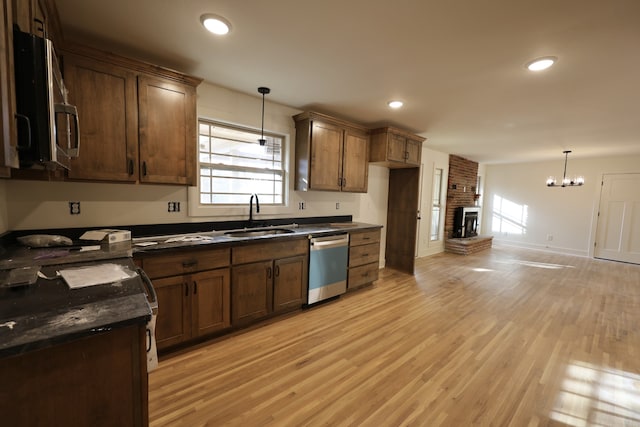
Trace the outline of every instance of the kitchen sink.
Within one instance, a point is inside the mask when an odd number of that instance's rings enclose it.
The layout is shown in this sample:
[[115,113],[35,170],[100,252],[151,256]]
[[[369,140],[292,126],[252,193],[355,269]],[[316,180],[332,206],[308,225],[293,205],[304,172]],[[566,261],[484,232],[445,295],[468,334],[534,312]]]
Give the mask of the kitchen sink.
[[289,229],[273,228],[274,229],[254,230],[249,230],[233,231],[225,232],[224,235],[228,237],[242,238],[247,237],[255,237],[272,235],[285,234],[293,233],[294,231]]

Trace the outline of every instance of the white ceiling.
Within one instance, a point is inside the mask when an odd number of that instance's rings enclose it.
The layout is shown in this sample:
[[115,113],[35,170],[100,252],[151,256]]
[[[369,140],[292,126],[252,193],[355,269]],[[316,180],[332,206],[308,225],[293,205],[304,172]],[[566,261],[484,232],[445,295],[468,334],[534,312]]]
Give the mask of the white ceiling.
[[[562,159],[562,150],[573,149],[572,158],[640,153],[640,0],[324,0],[320,1],[288,0],[56,0],[65,37],[150,61],[201,77],[207,81],[259,97],[257,86],[270,86],[269,100],[301,109],[313,109],[374,126],[392,124],[423,135],[428,147],[487,163]],[[206,32],[198,19],[205,12],[224,16],[232,23],[232,32],[224,38]],[[552,69],[535,74],[526,70],[524,64],[535,57],[554,55],[560,59]],[[405,101],[405,108],[391,111],[385,104],[392,99]]]

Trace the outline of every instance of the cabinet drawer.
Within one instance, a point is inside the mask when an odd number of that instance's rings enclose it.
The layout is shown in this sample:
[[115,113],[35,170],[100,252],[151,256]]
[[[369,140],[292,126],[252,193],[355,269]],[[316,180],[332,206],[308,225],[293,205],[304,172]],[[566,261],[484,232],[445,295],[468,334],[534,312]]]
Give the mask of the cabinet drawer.
[[349,251],[349,267],[351,267],[380,261],[379,260],[380,246],[378,242],[365,245],[351,247]]
[[356,246],[368,244],[378,242],[380,241],[380,229],[375,230],[362,232],[355,232],[350,234],[350,246]]
[[378,279],[379,267],[378,263],[377,262],[373,263],[351,268],[349,268],[348,277],[348,289],[354,289],[356,288],[372,282]]
[[267,260],[277,259],[299,255],[306,255],[308,252],[309,242],[307,238],[295,240],[286,240],[275,242],[252,244],[245,246],[241,246],[232,248],[232,264],[236,265]]
[[142,262],[143,269],[151,279],[207,270],[229,266],[230,258],[230,248],[219,249],[192,251],[182,252],[165,255],[152,256],[144,258]]

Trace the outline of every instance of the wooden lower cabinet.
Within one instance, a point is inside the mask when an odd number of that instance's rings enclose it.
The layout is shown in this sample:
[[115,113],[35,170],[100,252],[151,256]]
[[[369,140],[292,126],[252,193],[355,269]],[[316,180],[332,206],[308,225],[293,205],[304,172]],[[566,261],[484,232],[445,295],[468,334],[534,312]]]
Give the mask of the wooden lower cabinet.
[[188,314],[190,311],[190,298],[186,297],[187,287],[184,276],[175,276],[167,278],[153,280],[153,285],[155,289],[158,301],[158,312],[155,331],[157,347],[161,349],[178,344],[190,338],[190,323]]
[[272,269],[273,261],[265,261],[232,267],[232,324],[235,326],[239,324],[245,324],[257,319],[265,317],[270,313],[273,299]]
[[368,230],[350,233],[349,263],[347,285],[348,290],[352,290],[369,284],[378,279],[379,267],[380,239],[380,229]]
[[264,243],[240,247],[232,249],[231,297],[232,313],[232,326],[241,326],[270,315],[300,308],[306,302],[308,281],[308,241],[304,240],[297,241]]
[[273,312],[280,312],[298,308],[307,301],[307,282],[308,278],[307,267],[308,262],[306,256],[296,256],[275,261],[273,296]]
[[230,327],[230,270],[227,268],[193,274],[192,278],[194,287],[192,301],[192,330],[193,336],[202,336]]
[[65,343],[0,359],[0,413],[2,417],[1,425],[14,427],[25,426],[148,426],[148,383],[145,342],[145,323],[115,329]]
[[161,350],[196,338],[223,330],[231,326],[230,311],[230,247],[199,250],[182,250],[154,255],[148,255],[136,261],[151,279],[158,298],[158,313],[156,321],[156,340],[158,349]]
[[188,340],[216,332],[230,326],[230,275],[228,267],[186,275],[170,277],[152,280],[158,299],[158,314],[156,324],[156,341],[159,350],[176,345]]

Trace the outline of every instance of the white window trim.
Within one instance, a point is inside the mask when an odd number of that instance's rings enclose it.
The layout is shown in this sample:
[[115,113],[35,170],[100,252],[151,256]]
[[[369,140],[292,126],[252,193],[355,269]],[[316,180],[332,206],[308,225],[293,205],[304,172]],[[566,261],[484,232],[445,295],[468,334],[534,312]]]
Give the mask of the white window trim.
[[[188,217],[224,217],[228,219],[245,219],[249,214],[249,198],[247,198],[246,206],[240,205],[213,205],[200,203],[200,187],[199,170],[200,166],[199,155],[199,144],[194,147],[196,151],[197,166],[196,173],[198,182],[197,186],[190,186],[187,193]],[[283,176],[284,182],[283,205],[261,205],[259,214],[254,213],[254,218],[268,217],[272,218],[281,216],[288,217],[298,212],[297,207],[291,204],[291,188],[292,182],[291,174],[292,168],[293,150],[290,135],[280,132],[272,131],[265,129],[265,132],[277,135],[283,137],[284,153],[285,155],[282,161],[285,167]],[[233,127],[238,127],[260,132],[260,128],[226,121],[222,120],[203,117],[199,117],[198,121],[203,120],[210,121]]]

